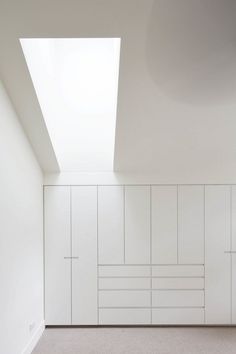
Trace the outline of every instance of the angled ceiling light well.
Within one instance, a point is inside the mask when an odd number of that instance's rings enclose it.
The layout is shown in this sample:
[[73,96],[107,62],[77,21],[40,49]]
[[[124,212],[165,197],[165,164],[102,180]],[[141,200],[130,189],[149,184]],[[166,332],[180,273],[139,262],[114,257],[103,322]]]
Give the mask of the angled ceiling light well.
[[111,171],[113,167],[115,136],[116,114],[118,87],[120,44],[120,38],[56,38],[25,38],[20,40],[23,51],[34,86],[45,122],[60,166],[62,171]]

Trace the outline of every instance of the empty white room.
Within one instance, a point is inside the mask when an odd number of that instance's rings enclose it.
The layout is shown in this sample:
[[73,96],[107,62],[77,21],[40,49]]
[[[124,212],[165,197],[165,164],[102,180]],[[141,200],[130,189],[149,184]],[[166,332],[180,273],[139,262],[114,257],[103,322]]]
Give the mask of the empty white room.
[[0,354],[236,354],[236,0],[0,0]]

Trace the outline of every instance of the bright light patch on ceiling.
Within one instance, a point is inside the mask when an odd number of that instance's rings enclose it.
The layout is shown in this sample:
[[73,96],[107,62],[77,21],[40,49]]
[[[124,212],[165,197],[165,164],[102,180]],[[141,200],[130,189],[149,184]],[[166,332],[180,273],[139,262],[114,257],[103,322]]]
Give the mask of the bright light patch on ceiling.
[[66,171],[108,171],[113,169],[116,117],[118,86],[120,43],[120,38],[100,38],[56,39],[20,39],[23,51],[45,121],[61,170]]

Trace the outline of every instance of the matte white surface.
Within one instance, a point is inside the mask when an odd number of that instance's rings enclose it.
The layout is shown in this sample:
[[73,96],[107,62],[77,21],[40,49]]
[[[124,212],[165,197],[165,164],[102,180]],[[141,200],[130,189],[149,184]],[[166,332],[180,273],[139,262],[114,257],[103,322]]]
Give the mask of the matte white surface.
[[155,307],[203,307],[204,305],[204,291],[200,290],[153,290],[152,293],[152,306]]
[[98,189],[98,246],[99,264],[123,264],[124,262],[124,192],[124,186],[99,186]]
[[205,294],[206,316],[206,324],[230,324],[231,318],[231,281],[230,258],[230,254],[224,253],[230,249],[230,186],[206,186],[205,189],[205,268]]
[[133,290],[116,290],[106,291],[103,290],[99,291],[99,307],[150,307],[150,291],[146,290],[139,291]]
[[204,278],[153,278],[152,281],[152,289],[200,289],[204,289]]
[[172,277],[176,276],[177,277],[192,277],[196,276],[199,277],[203,277],[204,275],[204,266],[198,265],[171,265],[169,266],[152,266],[152,276],[161,277],[165,276],[164,277],[168,276]]
[[127,277],[125,276],[133,277],[137,277],[135,276],[142,277],[149,277],[151,273],[150,272],[150,267],[148,266],[138,266],[140,265],[134,266],[128,265],[126,266],[99,266],[99,276],[110,277],[117,277],[115,276],[122,277]]
[[178,246],[177,239],[177,186],[152,186],[151,189],[152,220],[152,226],[151,224],[152,232],[152,263],[161,264],[177,264],[177,250]]
[[[44,137],[40,138],[38,123],[40,111],[18,39],[24,36],[40,38],[59,37],[75,38],[82,37],[115,37],[119,35],[122,39],[117,126],[116,133],[115,166],[116,170],[133,172],[152,171],[157,173],[157,183],[234,183],[236,170],[235,162],[235,131],[236,127],[235,114],[236,109],[235,90],[235,60],[236,56],[234,43],[235,25],[235,2],[231,0],[193,0],[139,1],[135,0],[123,1],[55,1],[57,0],[35,2],[29,1],[2,0],[3,4],[0,16],[0,32],[1,52],[0,73],[5,81],[15,107],[33,133],[33,138],[38,142],[37,147],[46,160],[49,156]],[[135,16],[130,16],[135,8]],[[196,20],[201,18],[201,24]],[[53,16],[56,8],[57,15]]]
[[71,257],[71,236],[70,213],[70,187],[45,187],[44,191],[45,215],[45,325],[67,325],[71,324],[71,259],[69,258],[65,259],[64,257]]
[[[22,353],[23,349],[29,346],[33,338],[43,321],[43,241],[43,175],[30,145],[19,122],[18,118],[3,86],[0,81],[0,201],[0,277],[1,281],[0,300],[0,353],[7,354]],[[34,328],[30,331],[29,326],[33,324]]]
[[232,319],[232,324],[236,324],[236,254],[234,254],[236,253],[232,254],[232,262],[231,276],[232,286],[232,295],[231,293],[232,299],[232,306],[231,310],[232,312],[232,316],[231,321]]
[[180,264],[204,264],[204,186],[179,186],[178,189],[178,260]]
[[231,227],[232,227],[231,234],[231,244],[229,250],[235,252],[236,250],[236,186],[234,185],[232,186],[231,187],[231,216],[232,220]]
[[97,324],[97,188],[93,186],[91,187],[72,187],[71,192],[71,197],[72,239],[71,248],[72,246],[72,257],[78,257],[78,259],[72,259],[72,324],[78,325]]
[[151,287],[151,279],[147,278],[100,278],[99,281],[99,289],[150,289]]
[[99,324],[110,325],[133,325],[150,324],[151,317],[149,309],[145,309],[141,308],[143,309],[100,309],[99,312]]
[[178,308],[166,309],[161,308],[163,309],[153,309],[152,312],[152,324],[169,325],[192,325],[196,324],[197,325],[204,324],[204,309],[194,308]]
[[232,275],[231,273],[232,291],[232,319],[232,323],[236,325],[236,186],[232,186],[231,189],[231,194],[232,192],[231,199],[231,222],[232,227],[231,238],[231,246],[230,251],[234,252],[228,257],[231,257],[231,269]]
[[130,264],[146,264],[150,263],[150,186],[125,186],[125,263]]

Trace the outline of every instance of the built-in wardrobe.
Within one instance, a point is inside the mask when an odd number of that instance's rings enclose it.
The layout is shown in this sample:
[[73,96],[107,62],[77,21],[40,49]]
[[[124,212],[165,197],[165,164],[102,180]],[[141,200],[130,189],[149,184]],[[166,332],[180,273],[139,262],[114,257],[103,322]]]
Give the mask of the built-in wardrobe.
[[229,185],[98,185],[94,186],[44,186],[45,280],[45,317],[46,325],[128,325],[203,324],[236,324],[236,187]]

